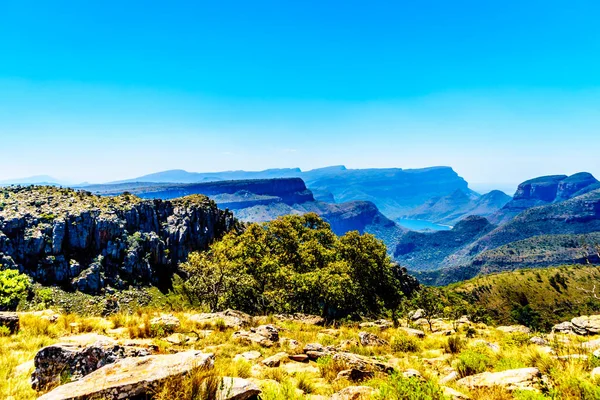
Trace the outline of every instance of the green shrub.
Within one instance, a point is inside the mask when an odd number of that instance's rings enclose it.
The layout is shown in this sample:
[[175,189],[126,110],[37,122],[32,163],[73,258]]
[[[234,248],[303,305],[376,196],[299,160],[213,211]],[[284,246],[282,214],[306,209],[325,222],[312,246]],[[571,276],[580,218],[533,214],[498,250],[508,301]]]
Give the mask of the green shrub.
[[418,338],[401,333],[392,337],[390,345],[393,351],[398,352],[417,352],[421,350],[421,343]]
[[456,367],[457,371],[461,377],[464,377],[484,372],[493,365],[493,359],[487,354],[480,352],[475,349],[469,349],[464,351],[459,355]]
[[374,396],[374,398],[382,400],[403,400],[407,399],[416,400],[444,400],[445,398],[441,389],[438,385],[431,381],[422,382],[419,378],[406,378],[399,374],[394,373],[384,381],[376,382],[378,390]]
[[464,340],[463,340],[458,336],[450,336],[447,340],[447,341],[444,345],[444,349],[447,353],[456,354],[460,353],[464,348],[466,344]]
[[15,310],[20,300],[27,295],[31,282],[28,276],[24,274],[21,274],[16,270],[9,269],[7,270],[0,271],[0,310]]

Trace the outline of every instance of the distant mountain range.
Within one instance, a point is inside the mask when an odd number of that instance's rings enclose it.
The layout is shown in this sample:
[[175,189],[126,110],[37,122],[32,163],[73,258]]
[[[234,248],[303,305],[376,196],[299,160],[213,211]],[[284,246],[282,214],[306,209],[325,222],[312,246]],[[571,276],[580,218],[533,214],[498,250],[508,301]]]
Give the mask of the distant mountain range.
[[404,218],[425,220],[441,224],[450,225],[454,225],[465,218],[472,215],[487,217],[492,216],[513,198],[500,191],[495,190],[480,196],[474,192],[466,192],[459,189],[450,194],[442,197],[436,197],[429,200],[422,205],[410,211]]
[[145,199],[172,199],[193,194],[207,195],[217,203],[219,207],[231,209],[237,218],[246,222],[260,222],[272,220],[282,215],[315,212],[329,222],[334,232],[340,234],[353,230],[372,233],[385,242],[389,249],[393,249],[397,240],[407,231],[379,212],[375,204],[368,201],[353,201],[333,204],[316,200],[301,178],[279,178],[277,179],[262,179],[212,182],[204,183],[148,183],[134,182],[86,186],[87,190],[99,195],[115,195],[128,192]]
[[299,168],[281,169],[272,169],[254,172],[242,171],[232,171],[208,173],[197,173],[180,170],[165,171],[114,183],[154,182],[159,183],[193,183],[228,180],[287,178],[295,177],[302,178],[317,200],[339,203],[351,201],[371,201],[390,219],[398,218],[432,198],[445,196],[459,189],[467,193],[474,193],[468,187],[468,183],[449,167],[435,167],[416,169],[389,168],[385,169],[348,169],[344,166],[333,166],[303,172]]
[[60,185],[67,185],[70,183],[63,181],[59,180],[47,175],[37,175],[39,176],[34,176],[22,178],[4,180],[0,181],[0,186],[17,185],[31,185],[31,184],[55,186]]
[[394,251],[396,259],[412,270],[421,272],[421,278],[429,283],[442,284],[474,277],[479,274],[528,267],[540,267],[570,263],[600,263],[600,189],[596,180],[590,173],[581,173],[571,176],[552,176],[536,178],[522,183],[511,201],[491,217],[500,221],[500,226],[478,217],[470,217],[460,222],[451,230],[446,232],[420,233],[411,232],[403,235]]

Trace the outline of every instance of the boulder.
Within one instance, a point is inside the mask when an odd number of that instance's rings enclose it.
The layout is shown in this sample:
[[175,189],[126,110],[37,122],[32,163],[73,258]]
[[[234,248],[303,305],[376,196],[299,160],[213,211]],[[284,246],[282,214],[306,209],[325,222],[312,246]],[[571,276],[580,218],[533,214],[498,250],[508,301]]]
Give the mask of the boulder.
[[409,318],[415,321],[425,317],[425,311],[422,309],[418,309],[409,313]]
[[[40,397],[38,400],[80,400],[92,398],[101,398],[105,400],[119,400],[133,398],[144,398],[150,395],[165,379],[182,377],[190,372],[195,368],[212,368],[214,364],[214,355],[195,351],[189,351],[168,355],[156,355],[127,358],[101,368],[77,381],[65,384]],[[235,397],[235,399],[246,399],[249,397]],[[221,397],[225,399],[234,399],[234,397]],[[235,386],[231,387],[239,387],[239,383]]]
[[251,331],[241,330],[233,333],[232,339],[249,343],[256,343],[264,347],[271,347],[279,341],[278,329],[272,325],[262,325],[256,328],[251,328]]
[[275,318],[284,321],[291,321],[303,323],[305,324],[321,326],[325,324],[325,319],[319,316],[300,313],[295,313],[293,314],[281,314],[275,315]]
[[552,328],[552,332],[561,333],[573,333],[573,325],[571,322],[567,321],[554,325]]
[[359,332],[359,338],[361,345],[366,346],[379,346],[388,345],[389,343],[385,340],[380,338],[376,335],[368,332]]
[[324,356],[331,355],[336,352],[336,349],[330,346],[326,347],[318,343],[310,343],[305,345],[303,349],[304,353],[308,355],[310,359],[315,360],[319,358]]
[[290,360],[298,362],[308,362],[309,360],[309,359],[308,355],[304,354],[293,354],[295,355],[290,355],[289,358]]
[[538,336],[534,337],[532,337],[529,341],[530,343],[535,344],[541,346],[546,346],[549,344],[547,340]]
[[249,351],[239,354],[237,354],[234,358],[234,360],[238,359],[242,359],[248,361],[256,360],[260,358],[262,356],[260,352],[256,351]]
[[288,359],[288,354],[284,352],[281,352],[262,360],[262,364],[268,367],[275,368],[275,367],[279,367],[283,361]]
[[180,322],[178,318],[171,314],[161,314],[161,315],[150,320],[150,326],[153,331],[160,331],[167,334],[172,333],[179,328]]
[[383,319],[382,319],[374,321],[366,322],[359,324],[360,328],[372,328],[387,329],[393,327],[393,323],[390,321]]
[[351,353],[344,352],[334,353],[333,358],[334,361],[347,366],[350,368],[366,371],[379,371],[389,373],[393,372],[394,368],[390,365],[375,359],[366,357]]
[[414,369],[408,369],[402,372],[402,376],[406,378],[423,378],[421,373],[418,371]]
[[331,396],[330,400],[355,400],[366,399],[373,395],[376,391],[374,388],[366,386],[349,386],[337,392]]
[[531,330],[527,327],[522,325],[512,325],[510,326],[498,326],[497,329],[505,333],[516,333],[529,334]]
[[457,371],[452,371],[443,377],[439,380],[439,384],[443,385],[454,381],[458,379],[459,377],[459,375]]
[[582,316],[571,319],[572,328],[573,332],[580,335],[593,335],[600,334],[600,315],[593,315],[589,316]]
[[374,377],[374,371],[366,371],[358,369],[352,368],[345,370],[339,372],[336,378],[336,380],[346,379],[352,382],[360,382]]
[[600,367],[595,367],[591,372],[591,377],[595,379],[600,379]]
[[405,327],[399,327],[398,329],[404,332],[410,336],[418,337],[419,338],[423,338],[425,337],[425,333],[421,330]]
[[8,328],[10,334],[14,334],[18,332],[19,328],[19,317],[17,313],[13,312],[0,312],[0,325]]
[[216,400],[246,400],[255,398],[262,392],[255,383],[245,379],[234,377],[223,377],[218,391]]
[[81,335],[78,339],[74,339],[69,342],[55,344],[41,349],[34,358],[35,369],[32,375],[32,387],[37,390],[42,390],[67,378],[71,381],[77,380],[106,365],[114,363],[125,358],[132,357],[147,356],[151,354],[151,349],[141,347],[121,345],[106,336],[104,340],[99,334],[99,340],[89,345],[88,339],[95,337],[91,335]]
[[222,323],[228,328],[238,329],[250,325],[252,322],[252,317],[249,315],[239,311],[229,309],[221,312],[210,313],[190,314],[187,315],[188,320],[199,324],[208,325],[214,325]]
[[494,373],[486,372],[479,374],[465,377],[457,381],[458,384],[471,388],[486,388],[499,386],[509,391],[518,390],[526,390],[537,389],[540,383],[541,375],[539,369],[531,367],[525,368],[509,370]]

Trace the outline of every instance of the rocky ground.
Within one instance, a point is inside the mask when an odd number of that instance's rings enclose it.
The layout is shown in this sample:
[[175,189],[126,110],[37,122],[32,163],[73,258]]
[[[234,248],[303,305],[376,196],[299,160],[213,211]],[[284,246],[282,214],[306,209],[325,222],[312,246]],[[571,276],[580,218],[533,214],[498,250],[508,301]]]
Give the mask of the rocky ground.
[[432,333],[418,312],[398,327],[385,320],[326,326],[320,317],[301,315],[253,317],[231,310],[220,313],[185,312],[171,314],[149,311],[87,318],[46,310],[34,312],[0,314],[0,397],[13,400],[30,399],[57,400],[93,398],[120,399],[149,396],[159,400],[192,398],[191,392],[204,393],[205,398],[230,399],[467,399],[545,399],[600,399],[600,316],[583,316],[557,325],[552,334],[538,335],[523,326],[492,327],[470,322],[466,316],[456,321],[435,319]]

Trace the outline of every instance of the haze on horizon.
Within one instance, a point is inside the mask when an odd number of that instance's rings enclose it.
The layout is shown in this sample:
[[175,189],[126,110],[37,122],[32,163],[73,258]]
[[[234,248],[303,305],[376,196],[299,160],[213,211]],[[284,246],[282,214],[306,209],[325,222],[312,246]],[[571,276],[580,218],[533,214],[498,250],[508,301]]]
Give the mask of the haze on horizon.
[[176,5],[107,1],[91,5],[68,0],[42,4],[30,1],[10,2],[0,7],[0,133],[0,180],[45,174],[71,182],[108,182],[171,169],[199,172],[297,167],[305,170],[339,164],[359,168],[451,166],[471,184],[512,185],[535,176],[588,171],[600,178],[600,28],[597,22],[600,6],[597,2],[519,2],[515,0],[494,4],[472,1],[444,2],[440,0],[416,3],[339,1],[290,3],[273,1],[230,2],[226,5],[206,2],[181,2]]

